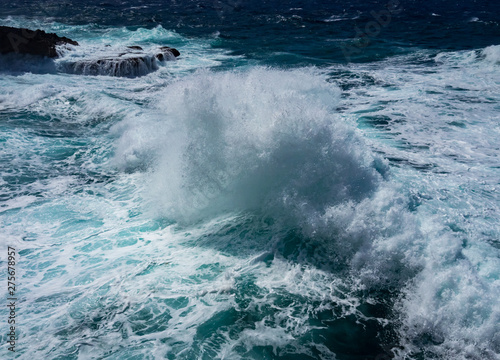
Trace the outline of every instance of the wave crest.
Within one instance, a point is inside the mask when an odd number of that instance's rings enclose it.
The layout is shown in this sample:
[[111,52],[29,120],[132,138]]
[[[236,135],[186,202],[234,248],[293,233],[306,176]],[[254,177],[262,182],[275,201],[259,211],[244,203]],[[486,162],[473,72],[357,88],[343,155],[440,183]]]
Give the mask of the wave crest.
[[[172,84],[165,89],[158,100],[158,106],[165,115],[146,124],[130,124],[135,132],[127,131],[115,159],[124,167],[130,166],[131,154],[142,154],[141,164],[154,160],[150,188],[160,212],[168,217],[181,221],[189,221],[222,212],[256,208],[274,210],[285,205],[289,214],[290,209],[322,211],[328,206],[346,201],[359,201],[373,192],[386,169],[380,160],[375,159],[356,134],[355,127],[336,115],[334,110],[339,100],[340,92],[336,86],[327,82],[311,70],[283,71],[260,68],[241,73],[234,72],[216,73],[203,71]],[[149,136],[150,142],[139,141]]]

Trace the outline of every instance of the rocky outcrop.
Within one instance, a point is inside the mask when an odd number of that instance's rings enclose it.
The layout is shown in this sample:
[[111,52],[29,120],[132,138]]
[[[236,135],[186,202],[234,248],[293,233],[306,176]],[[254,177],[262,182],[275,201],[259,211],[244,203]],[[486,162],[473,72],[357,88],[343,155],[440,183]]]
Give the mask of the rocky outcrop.
[[53,33],[46,33],[45,31],[39,30],[33,31],[28,29],[0,26],[0,54],[15,53],[37,55],[49,57],[53,58],[58,56],[56,49],[56,46],[65,44],[78,45],[77,42],[65,37],[60,37]]
[[125,58],[115,57],[106,58],[86,59],[70,62],[60,64],[60,68],[65,72],[73,74],[90,75],[101,75],[123,77],[136,77],[145,75],[151,72],[156,71],[159,67],[154,56],[141,56],[137,57],[129,57]]
[[123,47],[115,47],[108,45],[102,48],[93,48],[89,52],[84,44],[76,49],[70,46],[63,45],[79,45],[76,41],[40,30],[32,31],[32,30],[0,26],[0,54],[12,53],[36,55],[52,58],[59,57],[54,62],[58,72],[59,71],[75,74],[92,75],[101,75],[127,77],[135,77],[145,75],[156,70],[166,61],[173,60],[180,55],[178,50],[165,46],[153,48],[149,45],[146,50],[142,46],[134,45]]
[[146,52],[139,46],[130,46],[118,55],[114,56],[91,56],[80,59],[69,58],[71,60],[58,63],[60,70],[69,73],[87,75],[100,75],[124,77],[136,77],[145,75],[159,69],[160,64],[166,61],[175,60],[175,54],[180,55],[177,50],[167,47],[161,47],[159,50]]
[[[168,47],[166,46],[162,46],[164,47],[160,47],[161,54],[157,54],[157,58],[161,55],[165,55],[168,53],[172,54],[175,58],[176,57],[180,56],[180,52],[177,49]],[[163,60],[161,59],[159,58],[159,60]]]

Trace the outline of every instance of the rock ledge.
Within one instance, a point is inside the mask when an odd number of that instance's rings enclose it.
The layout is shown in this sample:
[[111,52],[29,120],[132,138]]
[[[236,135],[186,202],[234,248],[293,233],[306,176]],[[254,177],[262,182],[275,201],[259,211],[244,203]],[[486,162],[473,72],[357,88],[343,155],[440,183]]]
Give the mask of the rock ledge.
[[77,46],[78,42],[65,37],[60,37],[54,33],[46,33],[45,31],[39,30],[33,31],[28,29],[0,26],[0,53],[5,54],[14,52],[15,53],[37,55],[49,57],[53,58],[58,56],[56,49],[56,45],[60,45],[69,44]]

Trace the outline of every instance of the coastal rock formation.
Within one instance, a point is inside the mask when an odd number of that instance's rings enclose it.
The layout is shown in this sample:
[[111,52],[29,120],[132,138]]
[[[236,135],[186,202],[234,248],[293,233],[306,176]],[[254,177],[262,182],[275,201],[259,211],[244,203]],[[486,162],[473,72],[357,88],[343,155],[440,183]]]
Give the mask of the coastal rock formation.
[[162,47],[158,50],[146,52],[139,46],[128,46],[125,50],[117,55],[106,55],[97,56],[93,55],[75,60],[73,59],[67,62],[61,62],[60,67],[63,71],[74,74],[93,75],[102,75],[124,77],[133,77],[142,76],[157,70],[162,62],[173,60],[181,54],[175,49],[167,47]]
[[161,58],[158,57],[160,56],[165,56],[169,54],[169,53],[176,57],[180,56],[180,52],[177,49],[165,46],[163,46],[159,49],[163,52],[156,55],[159,60],[164,60]]
[[142,55],[144,56],[124,57],[96,58],[92,59],[84,59],[61,64],[61,70],[68,73],[86,75],[100,75],[124,77],[133,77],[142,76],[157,70],[159,66],[154,56]]
[[53,33],[46,33],[45,31],[39,30],[33,31],[28,29],[0,26],[0,54],[15,53],[37,55],[49,57],[53,58],[58,56],[56,49],[56,45],[61,45],[65,44],[78,45],[77,42],[65,37],[60,37]]
[[[79,45],[76,41],[40,30],[33,31],[26,29],[0,26],[0,54],[7,54],[11,53],[37,55],[56,59],[54,64],[58,71],[75,74],[92,75],[101,75],[125,77],[135,77],[145,75],[158,69],[163,62],[173,60],[180,55],[179,51],[168,46],[154,47],[148,46],[145,50],[142,46],[132,45],[124,47],[108,45],[101,48],[90,48],[84,45],[74,48],[70,46],[55,48],[61,45]],[[32,62],[38,60],[31,59]]]

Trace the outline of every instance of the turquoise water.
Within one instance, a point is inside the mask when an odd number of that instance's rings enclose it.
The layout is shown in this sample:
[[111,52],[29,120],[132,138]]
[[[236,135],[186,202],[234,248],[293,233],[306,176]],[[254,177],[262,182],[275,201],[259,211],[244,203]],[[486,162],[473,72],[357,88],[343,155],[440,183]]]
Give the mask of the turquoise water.
[[[476,13],[461,9],[466,26],[480,26],[475,44],[451,37],[450,46],[430,46],[427,30],[404,44],[391,26],[350,62],[340,51],[318,42],[291,46],[301,37],[321,35],[323,44],[331,44],[328,26],[338,18],[358,16],[355,9],[334,13],[330,7],[283,11],[233,6],[234,11],[221,13],[220,3],[211,4],[212,19],[201,9],[188,26],[163,16],[163,23],[144,24],[153,10],[130,9],[124,2],[122,12],[100,13],[91,6],[79,17],[65,19],[60,11],[50,18],[31,8],[5,10],[1,25],[41,28],[77,40],[81,45],[53,62],[8,55],[0,56],[0,213],[3,247],[14,246],[18,252],[18,341],[15,355],[7,351],[5,330],[2,334],[1,358],[42,359],[499,359],[500,349],[499,326],[499,153],[500,47],[493,36],[498,29],[484,9]],[[181,56],[135,77],[89,76],[69,72],[71,62],[108,54],[130,45],[140,45],[147,50],[163,44],[179,49]],[[248,35],[248,11],[265,24],[262,46]],[[289,43],[280,42],[291,29],[296,29]],[[350,39],[354,31],[347,24],[343,40]],[[299,21],[292,12],[304,11]],[[4,250],[0,260],[6,266]]]

